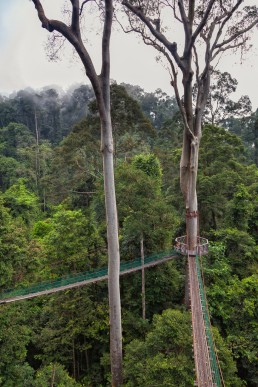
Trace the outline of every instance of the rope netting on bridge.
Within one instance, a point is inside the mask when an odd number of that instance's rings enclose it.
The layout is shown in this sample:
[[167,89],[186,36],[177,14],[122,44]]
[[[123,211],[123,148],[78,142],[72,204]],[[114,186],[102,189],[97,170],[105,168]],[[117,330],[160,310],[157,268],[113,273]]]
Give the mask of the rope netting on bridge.
[[196,268],[199,287],[200,297],[202,309],[203,316],[204,320],[206,337],[208,346],[210,362],[212,373],[213,382],[216,387],[224,387],[224,383],[222,375],[220,368],[215,346],[213,338],[210,319],[207,300],[206,298],[206,294],[203,281],[200,261],[198,255],[196,255]]
[[[28,295],[39,295],[47,292],[51,294],[51,290],[58,289],[63,290],[67,287],[73,284],[79,286],[83,283],[96,282],[100,280],[106,279],[108,276],[108,268],[104,267],[99,269],[73,274],[66,275],[59,278],[48,280],[37,284],[33,284],[28,286],[22,286],[14,288],[3,290],[0,294],[0,302],[2,303],[8,299],[12,299]],[[145,257],[144,262],[144,266],[148,267],[160,263],[164,260],[168,259],[173,256],[177,256],[178,252],[174,250],[169,250],[147,256]],[[137,257],[136,259],[128,261],[122,261],[120,264],[120,274],[124,274],[141,268],[142,266],[141,257]]]

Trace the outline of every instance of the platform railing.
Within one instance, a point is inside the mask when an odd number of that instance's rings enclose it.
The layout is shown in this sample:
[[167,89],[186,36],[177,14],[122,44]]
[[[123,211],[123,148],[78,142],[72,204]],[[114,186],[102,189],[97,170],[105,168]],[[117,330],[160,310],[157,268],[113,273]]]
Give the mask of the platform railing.
[[189,250],[187,240],[187,236],[185,235],[186,236],[181,236],[176,238],[175,241],[175,249],[180,253],[183,255],[189,255],[187,254],[194,255],[199,255],[199,256],[208,254],[208,240],[205,238],[201,237],[197,237],[197,243],[194,249]]

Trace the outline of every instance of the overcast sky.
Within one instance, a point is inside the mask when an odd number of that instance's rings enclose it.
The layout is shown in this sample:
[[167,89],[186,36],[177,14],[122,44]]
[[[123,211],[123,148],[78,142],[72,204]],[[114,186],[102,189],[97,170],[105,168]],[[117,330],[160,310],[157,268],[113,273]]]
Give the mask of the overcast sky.
[[[30,0],[0,0],[0,48],[1,52],[0,69],[0,94],[7,93],[29,87],[38,88],[55,84],[67,89],[72,84],[81,82],[88,83],[88,82],[79,60],[75,60],[76,56],[72,51],[68,50],[59,62],[49,62],[46,55],[45,47],[49,33],[44,29],[42,29],[33,4]],[[140,43],[136,36],[129,34],[114,32],[112,38],[112,46],[111,77],[119,83],[124,82],[139,85],[147,91],[153,91],[160,88],[170,95],[174,95],[170,84],[170,79],[167,70],[159,63],[155,62],[155,52],[151,47],[147,47]],[[228,54],[221,63],[222,70],[230,72],[238,81],[238,96],[246,94],[251,98],[254,108],[258,107],[257,91],[258,87],[258,32],[253,47],[246,55],[241,65],[239,58]],[[56,18],[65,0],[45,0],[41,2],[46,5],[46,13],[49,18]],[[94,59],[97,64],[100,53],[98,42],[99,36],[94,35],[94,45],[89,48]],[[95,19],[96,25],[99,20]]]

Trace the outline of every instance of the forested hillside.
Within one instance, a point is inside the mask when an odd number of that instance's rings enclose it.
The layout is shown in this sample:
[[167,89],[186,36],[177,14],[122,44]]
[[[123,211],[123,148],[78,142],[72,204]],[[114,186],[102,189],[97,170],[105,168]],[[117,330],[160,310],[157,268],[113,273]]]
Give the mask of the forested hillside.
[[[22,90],[8,97],[0,97],[0,275],[1,289],[21,287],[70,274],[107,267],[107,249],[102,164],[100,148],[100,127],[97,106],[90,87],[82,85],[65,92],[48,86],[42,91]],[[218,354],[226,386],[247,386],[254,387],[258,385],[257,306],[258,274],[258,114],[252,112],[246,103],[227,111],[215,120],[207,109],[200,151],[198,185],[201,234],[210,241],[210,253],[202,258],[206,290]],[[154,93],[147,93],[138,86],[113,83],[111,87],[111,107],[115,152],[115,175],[119,222],[121,260],[128,261],[140,256],[142,243],[145,256],[172,249],[175,237],[185,234],[184,204],[179,185],[179,167],[183,126],[175,100],[159,90]],[[7,387],[42,386],[110,386],[108,293],[107,283],[103,281],[63,292],[0,306],[0,385]],[[185,274],[185,257],[180,257],[145,271],[146,319],[142,314],[142,279],[140,271],[121,277],[121,291],[125,386],[193,386],[195,377],[192,344],[190,311],[184,306]],[[237,113],[238,108],[245,109],[245,118],[241,118]]]

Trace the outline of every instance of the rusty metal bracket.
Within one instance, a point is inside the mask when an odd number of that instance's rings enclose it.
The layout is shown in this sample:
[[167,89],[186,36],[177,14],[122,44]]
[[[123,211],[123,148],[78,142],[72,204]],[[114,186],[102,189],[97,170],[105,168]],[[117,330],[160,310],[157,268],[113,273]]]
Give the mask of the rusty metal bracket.
[[189,211],[187,208],[186,213],[186,218],[195,218],[199,216],[199,212],[197,211]]

